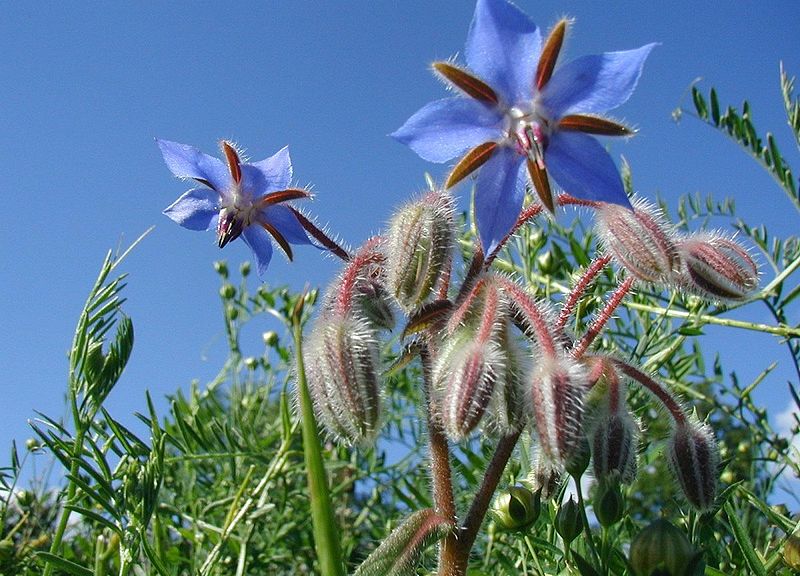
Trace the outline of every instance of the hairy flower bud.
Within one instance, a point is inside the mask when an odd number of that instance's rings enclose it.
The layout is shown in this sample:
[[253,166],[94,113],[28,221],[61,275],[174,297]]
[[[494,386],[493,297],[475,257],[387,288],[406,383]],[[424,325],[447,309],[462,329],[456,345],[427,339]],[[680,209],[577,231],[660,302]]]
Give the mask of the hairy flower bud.
[[434,369],[434,382],[439,394],[439,403],[442,419],[446,433],[452,439],[458,441],[464,438],[478,425],[490,402],[498,379],[505,370],[506,359],[496,342],[476,340],[469,329],[463,329],[448,340],[447,344]]
[[669,464],[688,502],[700,511],[707,511],[713,507],[717,491],[717,483],[719,463],[719,454],[712,430],[708,425],[697,422],[681,422],[676,425],[668,444],[667,453]]
[[538,519],[541,509],[541,498],[539,492],[534,492],[524,486],[516,485],[509,488],[497,496],[493,505],[491,512],[497,523],[502,529],[512,531],[523,530],[529,527]]
[[672,272],[677,263],[677,256],[671,228],[665,221],[657,208],[642,200],[634,200],[633,210],[614,204],[601,204],[596,211],[596,228],[606,248],[613,258],[638,281],[657,283],[665,281]]
[[659,519],[642,530],[632,541],[630,549],[630,563],[636,576],[698,576],[704,573],[704,565],[700,552],[695,551],[685,534],[665,519]]
[[515,341],[507,321],[498,334],[498,342],[506,362],[496,368],[504,370],[497,380],[494,393],[487,411],[486,418],[490,429],[498,435],[503,436],[516,432],[523,428],[528,419],[526,408],[524,384],[524,375],[529,372],[527,357]]
[[403,309],[408,311],[418,308],[431,294],[439,278],[450,260],[455,234],[454,203],[451,194],[441,191],[431,191],[418,200],[412,202],[399,209],[390,222],[387,238],[387,275],[389,290]]
[[310,334],[304,349],[309,390],[319,421],[333,436],[354,444],[371,440],[378,430],[381,398],[378,384],[379,364],[379,344],[374,329],[366,319],[350,314],[321,314]]
[[395,321],[394,316],[387,293],[382,284],[376,280],[372,280],[362,283],[359,287],[359,294],[356,300],[360,310],[365,316],[376,328],[390,330],[394,327]]
[[[516,382],[518,376],[517,365],[510,363],[517,357],[507,338],[506,306],[496,285],[491,282],[478,282],[463,305],[455,311],[445,332],[445,342],[433,370],[433,382],[442,421],[446,432],[450,438],[457,441],[466,437],[479,423],[491,405],[499,421],[492,422],[493,427],[502,432],[517,429],[522,423],[515,422],[514,407],[498,405],[508,401],[514,401]],[[493,401],[497,392],[504,397]]]
[[552,358],[543,357],[536,367],[530,381],[530,405],[541,454],[545,460],[562,467],[580,446],[582,435],[583,398],[585,391],[586,372],[583,366],[567,356]]
[[685,238],[677,244],[679,256],[682,262],[682,268],[674,279],[676,284],[708,299],[720,301],[736,301],[746,298],[758,285],[758,267],[746,249],[731,238],[719,234],[699,233]]
[[600,479],[614,477],[627,484],[634,480],[636,473],[636,459],[639,431],[638,425],[625,408],[615,413],[605,415],[597,421],[592,435],[593,468],[596,477]]

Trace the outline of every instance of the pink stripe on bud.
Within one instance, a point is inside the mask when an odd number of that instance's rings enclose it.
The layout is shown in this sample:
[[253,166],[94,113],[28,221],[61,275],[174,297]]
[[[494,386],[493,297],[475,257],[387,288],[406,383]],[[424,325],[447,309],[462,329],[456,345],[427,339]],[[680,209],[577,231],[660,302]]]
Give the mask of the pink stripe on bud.
[[678,251],[683,264],[681,271],[673,278],[676,284],[708,299],[722,301],[735,301],[744,299],[758,287],[758,267],[746,249],[731,238],[718,234],[700,233],[685,238],[678,243]]
[[536,367],[530,381],[529,390],[533,421],[539,441],[539,449],[543,458],[556,466],[563,467],[566,462],[579,447],[582,436],[583,402],[587,380],[586,370],[582,365],[568,357],[543,357]]
[[667,454],[670,466],[688,502],[700,511],[708,511],[714,506],[717,490],[717,480],[719,472],[719,451],[711,429],[708,425],[690,420],[677,424],[668,443]]
[[618,263],[632,276],[642,282],[658,283],[665,282],[677,264],[677,258],[672,229],[665,221],[658,209],[647,202],[638,199],[633,202],[633,210],[614,204],[601,204],[596,211],[596,228],[607,250]]

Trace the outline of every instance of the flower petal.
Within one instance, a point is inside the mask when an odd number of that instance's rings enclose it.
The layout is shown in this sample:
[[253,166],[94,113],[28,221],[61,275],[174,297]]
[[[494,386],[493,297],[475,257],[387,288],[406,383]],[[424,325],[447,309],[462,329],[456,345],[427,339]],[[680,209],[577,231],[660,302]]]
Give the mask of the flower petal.
[[[255,168],[257,172],[253,171],[248,171],[244,174],[245,182],[245,187],[252,186],[249,189],[254,191],[259,198],[264,193],[289,188],[292,177],[292,168],[288,146],[286,146],[270,157],[261,161],[247,164],[249,166]],[[248,179],[253,180],[248,183]]]
[[552,135],[545,153],[545,161],[548,172],[565,192],[580,199],[606,202],[630,207],[630,203],[624,190],[622,180],[614,162],[605,149],[595,138],[579,132],[564,132],[556,131]]
[[589,113],[601,114],[622,104],[630,97],[639,79],[645,59],[656,44],[649,44],[634,50],[583,56],[557,69],[542,91],[541,96],[543,105],[554,118],[559,118],[568,114]]
[[524,196],[526,177],[523,167],[524,156],[519,155],[513,147],[500,147],[488,162],[480,168],[475,187],[475,214],[479,236],[485,255],[490,255],[512,228],[516,221],[520,212]]
[[292,210],[288,207],[284,205],[271,205],[260,211],[261,218],[266,222],[271,225],[287,240],[293,244],[309,244],[316,245],[308,236]]
[[508,106],[532,99],[534,78],[541,51],[541,35],[537,27],[524,12],[504,0],[478,0],[466,43],[465,54],[467,65],[479,77],[497,91]]
[[204,231],[210,228],[219,211],[219,194],[214,190],[207,188],[196,188],[188,191],[163,211],[165,215],[183,227],[191,230]]
[[440,163],[447,161],[482,143],[501,138],[503,116],[496,107],[489,107],[474,98],[456,97],[439,100],[429,103],[408,119],[404,125],[390,136],[407,145],[425,160]]
[[252,251],[256,261],[258,276],[263,276],[271,260],[273,250],[272,243],[268,234],[261,226],[255,225],[250,225],[242,232],[242,237],[245,242]]
[[227,194],[227,189],[231,181],[231,177],[225,164],[217,158],[210,156],[191,146],[170,141],[157,139],[157,143],[161,151],[165,162],[172,173],[179,178],[190,178],[207,183],[221,195]]

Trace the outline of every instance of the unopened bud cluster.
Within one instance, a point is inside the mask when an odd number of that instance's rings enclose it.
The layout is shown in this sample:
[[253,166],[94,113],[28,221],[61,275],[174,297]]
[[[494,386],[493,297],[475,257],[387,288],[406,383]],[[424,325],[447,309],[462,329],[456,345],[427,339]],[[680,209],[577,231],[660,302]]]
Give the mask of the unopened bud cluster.
[[[453,199],[444,191],[430,191],[400,208],[391,220],[386,236],[372,239],[349,259],[344,271],[328,291],[306,346],[309,387],[320,422],[333,436],[354,444],[374,439],[381,421],[381,351],[386,331],[393,328],[398,307],[409,317],[402,336],[415,335],[403,356],[421,355],[429,421],[454,442],[464,441],[478,430],[495,437],[511,436],[528,427],[535,436],[535,472],[530,479],[538,497],[550,498],[565,472],[579,480],[590,465],[600,484],[597,518],[606,526],[619,521],[624,511],[619,485],[631,483],[636,475],[640,428],[627,403],[627,389],[632,383],[648,390],[674,422],[665,453],[687,502],[703,512],[713,507],[716,494],[716,471],[719,459],[710,429],[692,419],[667,388],[637,368],[613,357],[593,355],[588,349],[634,281],[623,281],[585,334],[579,337],[566,332],[566,323],[590,282],[614,258],[634,280],[689,290],[723,301],[745,298],[757,285],[758,271],[748,252],[732,239],[716,234],[678,235],[654,207],[636,200],[633,209],[600,203],[597,207],[597,225],[609,256],[599,258],[556,311],[550,302],[539,301],[512,279],[489,270],[478,252],[459,286],[450,286],[456,234]],[[516,512],[508,512],[501,523],[511,526],[526,523]],[[511,491],[500,507],[516,506],[525,499]]]
[[597,209],[595,224],[608,252],[620,266],[639,282],[658,284],[688,291],[709,300],[721,302],[732,302],[747,298],[758,286],[758,267],[746,249],[732,238],[719,233],[700,232],[681,236],[665,220],[657,208],[641,200],[635,200],[633,210],[616,205],[603,204]]

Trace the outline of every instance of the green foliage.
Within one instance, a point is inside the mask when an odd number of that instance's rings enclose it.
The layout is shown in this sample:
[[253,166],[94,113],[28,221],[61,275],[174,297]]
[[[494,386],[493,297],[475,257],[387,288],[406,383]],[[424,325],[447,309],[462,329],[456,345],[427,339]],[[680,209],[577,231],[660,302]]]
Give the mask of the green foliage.
[[[70,351],[66,422],[43,415],[33,424],[38,437],[21,456],[13,445],[8,466],[0,469],[0,574],[60,574],[248,575],[318,573],[298,415],[293,408],[293,351],[287,330],[302,298],[303,323],[311,316],[317,292],[300,295],[265,285],[248,290],[249,264],[242,267],[237,285],[224,263],[218,263],[222,317],[229,353],[216,378],[170,395],[167,413],[160,415],[148,395],[136,426],[127,427],[103,407],[133,351],[133,322],[122,313],[124,276],[112,277],[121,259],[108,256],[81,314]],[[798,495],[782,493],[781,476],[800,477],[800,457],[790,438],[775,431],[753,395],[776,366],[765,358],[762,372],[749,383],[724,370],[706,335],[712,326],[774,335],[777,346],[786,346],[800,381],[800,327],[796,322],[800,239],[771,236],[765,226],[754,227],[736,219],[733,201],[686,197],[679,203],[672,221],[681,229],[691,229],[713,218],[726,217],[761,251],[768,268],[764,287],[739,307],[767,309],[774,323],[749,322],[728,307],[705,304],[689,294],[671,295],[655,287],[638,289],[624,304],[595,343],[596,350],[640,365],[679,395],[717,431],[723,462],[719,473],[722,490],[715,508],[702,516],[690,510],[671,481],[662,447],[669,425],[644,392],[632,389],[627,400],[648,434],[640,446],[639,475],[631,485],[597,485],[576,469],[576,505],[568,514],[561,503],[568,481],[560,478],[550,498],[535,477],[531,436],[523,435],[503,475],[499,491],[514,487],[536,496],[536,514],[528,514],[510,530],[496,519],[486,521],[474,547],[470,574],[633,574],[627,555],[631,542],[658,517],[667,518],[702,555],[707,574],[791,574],[788,563],[800,525],[778,501]],[[446,523],[427,509],[432,508],[425,443],[429,434],[421,411],[420,365],[399,363],[386,380],[384,427],[374,449],[346,449],[325,441],[323,454],[341,546],[351,572],[386,541],[431,569],[433,553],[425,547],[443,534]],[[495,267],[524,281],[541,297],[561,300],[598,251],[596,235],[580,215],[562,225],[546,218],[522,228],[495,262]],[[793,172],[770,135],[758,135],[749,106],[723,108],[714,89],[707,97],[694,89],[694,104],[699,118],[730,136],[769,170],[800,210]],[[478,435],[453,449],[452,465],[456,513],[469,511],[498,443]],[[574,315],[573,332],[583,334],[618,283],[616,271],[607,268],[588,289]],[[20,489],[17,480],[32,451],[47,451],[65,472],[61,479]],[[264,333],[261,354],[245,357],[240,346],[244,326],[265,315],[280,321],[286,329]],[[800,113],[792,82],[782,70],[781,82],[788,122],[800,146]],[[402,359],[395,340],[382,351],[388,366]],[[459,241],[466,264],[474,235],[469,230]],[[790,397],[800,410],[797,384],[789,384]],[[558,534],[559,515],[563,535],[569,521],[571,545]],[[603,507],[601,525],[594,519],[593,506]],[[629,168],[623,174],[630,190],[633,176]],[[409,516],[413,522],[387,536]]]

